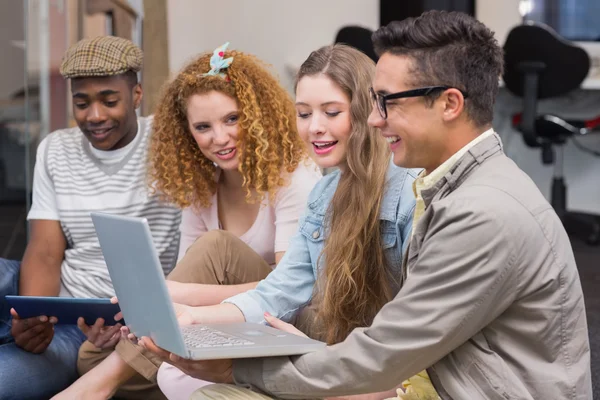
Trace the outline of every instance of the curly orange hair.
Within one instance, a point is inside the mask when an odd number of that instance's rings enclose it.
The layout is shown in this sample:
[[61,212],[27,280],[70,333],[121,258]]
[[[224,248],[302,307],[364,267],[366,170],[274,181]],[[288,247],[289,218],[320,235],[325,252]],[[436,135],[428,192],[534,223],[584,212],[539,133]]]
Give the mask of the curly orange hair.
[[297,132],[294,106],[290,96],[269,71],[266,65],[254,56],[237,51],[226,51],[224,57],[233,57],[233,64],[224,71],[229,79],[213,76],[203,76],[210,68],[209,61],[212,53],[202,54],[185,66],[175,79],[165,84],[154,118],[154,128],[149,151],[149,178],[152,189],[182,208],[187,206],[208,207],[212,196],[216,191],[215,166],[200,151],[189,129],[186,111],[188,99],[193,95],[217,91],[235,98],[240,109],[239,129],[237,147],[239,164],[238,169],[243,177],[243,185],[247,192],[247,201],[261,200],[265,194],[274,195],[278,188],[286,184],[281,172],[291,173],[306,156],[306,150]]

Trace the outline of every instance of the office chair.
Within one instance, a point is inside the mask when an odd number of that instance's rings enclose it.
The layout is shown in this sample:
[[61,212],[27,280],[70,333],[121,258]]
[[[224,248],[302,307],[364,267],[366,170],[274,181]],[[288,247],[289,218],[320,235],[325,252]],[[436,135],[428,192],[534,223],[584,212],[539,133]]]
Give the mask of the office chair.
[[341,27],[337,34],[334,43],[343,43],[353,47],[361,51],[371,58],[375,63],[379,59],[375,53],[373,44],[371,38],[373,31],[364,27],[354,26]]
[[563,147],[569,139],[589,133],[600,124],[600,120],[582,121],[567,120],[556,115],[537,113],[537,100],[561,96],[580,87],[590,70],[590,58],[586,51],[561,38],[548,26],[530,21],[511,30],[504,45],[505,59],[505,70],[503,78],[506,87],[509,91],[523,99],[523,111],[513,118],[513,125],[522,133],[524,141],[528,146],[541,149],[542,163],[547,165],[554,164],[554,172],[551,187],[551,203],[569,233],[584,240],[590,244],[600,244],[600,216],[567,211],[567,189],[563,176]]

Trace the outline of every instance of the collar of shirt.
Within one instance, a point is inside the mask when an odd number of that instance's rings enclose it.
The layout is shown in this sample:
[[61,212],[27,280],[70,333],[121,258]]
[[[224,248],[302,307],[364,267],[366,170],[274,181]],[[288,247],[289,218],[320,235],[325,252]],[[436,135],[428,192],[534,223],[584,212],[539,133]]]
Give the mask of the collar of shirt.
[[413,190],[415,194],[415,197],[420,198],[421,191],[433,187],[458,161],[466,153],[473,147],[488,137],[494,134],[493,128],[491,128],[481,134],[474,139],[462,148],[442,164],[429,174],[427,176],[425,170],[422,171],[417,179],[413,183]]

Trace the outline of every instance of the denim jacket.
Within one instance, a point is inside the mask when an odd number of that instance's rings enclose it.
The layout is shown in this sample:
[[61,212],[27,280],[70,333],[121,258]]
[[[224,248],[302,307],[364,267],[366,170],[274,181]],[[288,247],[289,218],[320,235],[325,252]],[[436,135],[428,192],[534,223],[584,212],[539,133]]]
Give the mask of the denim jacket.
[[[323,266],[318,264],[319,257],[324,247],[325,232],[324,221],[331,200],[339,182],[340,172],[336,171],[322,178],[315,186],[309,195],[307,207],[299,222],[299,229],[296,235],[290,239],[288,248],[278,265],[255,289],[232,297],[223,302],[235,304],[243,313],[247,322],[264,323],[263,314],[267,311],[272,315],[289,322],[300,310],[311,302],[314,286]],[[381,227],[383,244],[391,273],[395,276],[401,277],[402,256],[409,240],[415,203],[412,185],[419,171],[400,168],[390,163],[386,180],[386,186],[380,212]],[[400,287],[393,287],[394,295]]]

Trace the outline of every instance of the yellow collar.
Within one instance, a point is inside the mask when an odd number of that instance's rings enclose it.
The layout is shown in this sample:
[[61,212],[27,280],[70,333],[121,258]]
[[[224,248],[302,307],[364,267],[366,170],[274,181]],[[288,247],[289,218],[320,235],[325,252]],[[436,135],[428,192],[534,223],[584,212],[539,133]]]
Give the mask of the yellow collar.
[[429,174],[425,175],[425,170],[423,170],[417,179],[413,183],[413,190],[415,194],[415,197],[420,197],[420,191],[433,187],[443,176],[447,174],[458,161],[465,154],[473,147],[488,137],[494,134],[493,127],[478,136],[462,148],[442,164]]

